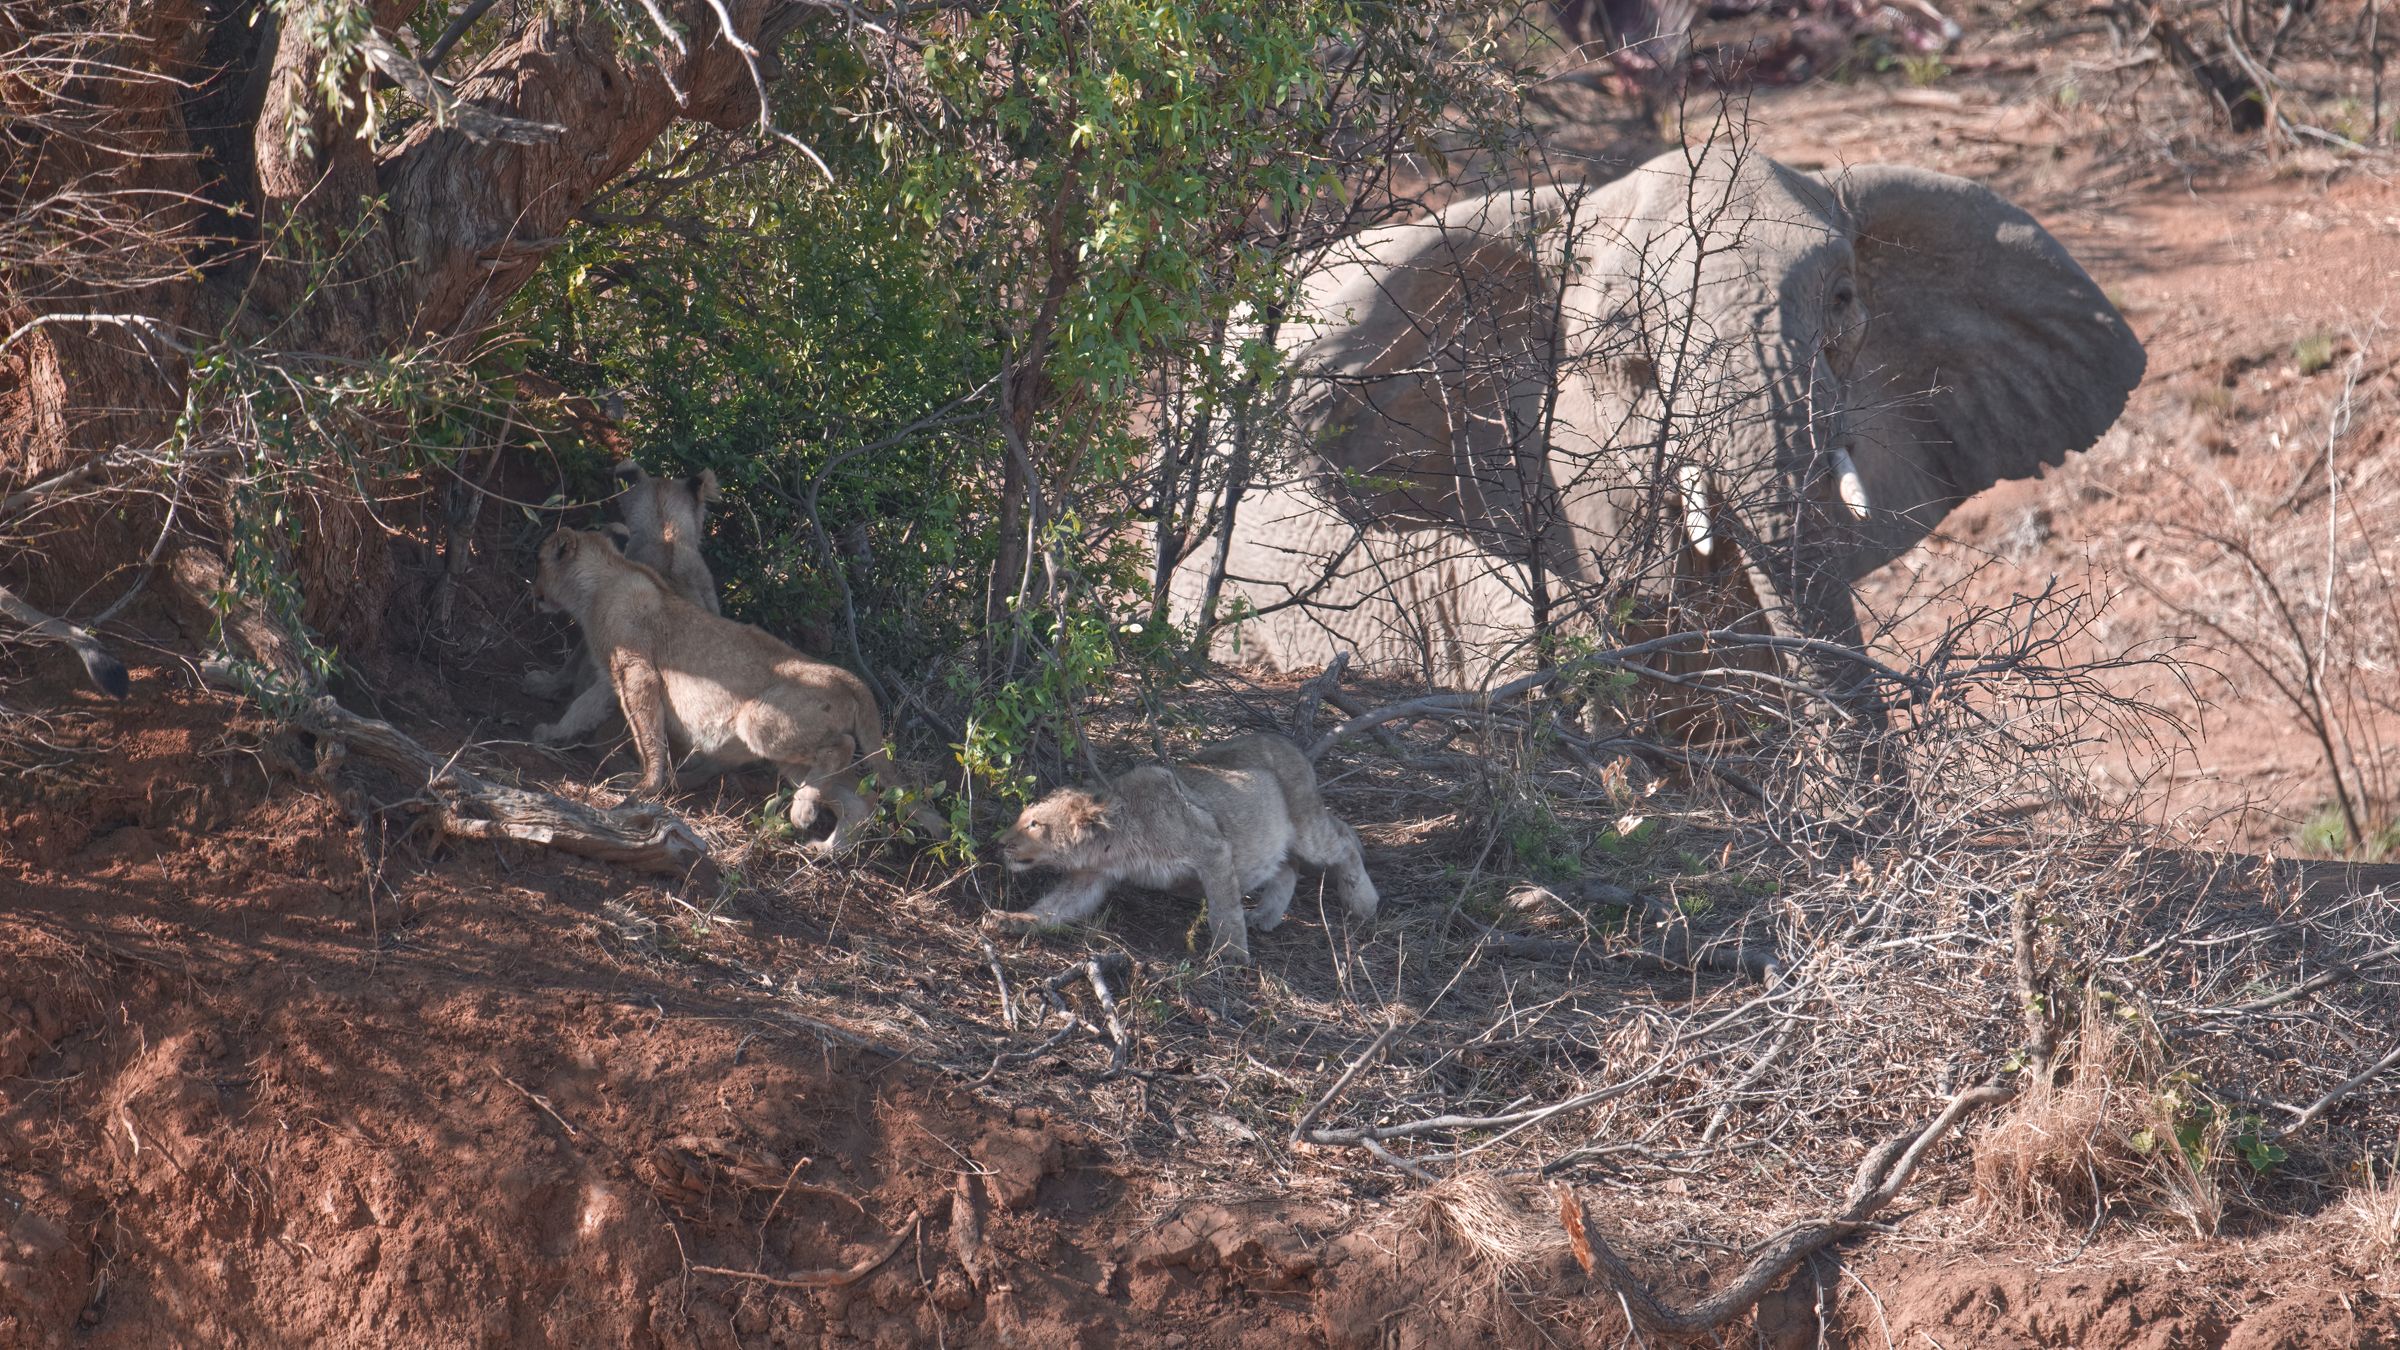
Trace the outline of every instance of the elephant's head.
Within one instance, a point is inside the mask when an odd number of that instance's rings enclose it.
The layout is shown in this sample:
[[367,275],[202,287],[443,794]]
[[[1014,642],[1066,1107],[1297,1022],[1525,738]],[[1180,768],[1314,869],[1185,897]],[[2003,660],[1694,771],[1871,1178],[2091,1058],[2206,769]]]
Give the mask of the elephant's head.
[[[2094,442],[2116,418],[2144,369],[2143,348],[2099,288],[2028,214],[1977,184],[1913,168],[1878,166],[1814,175],[1720,146],[1670,153],[1599,189],[1544,188],[1460,202],[1431,219],[1373,231],[1311,288],[1313,322],[1294,354],[1295,403],[1338,502],[1379,523],[1465,528],[1494,553],[1536,566],[1562,590],[1642,588],[1639,562],[1684,548],[1737,557],[1767,621],[1779,632],[1855,646],[1860,639],[1850,582],[1919,542],[1958,502],[1999,480],[2027,476]],[[1815,671],[1841,689],[1846,668]]]

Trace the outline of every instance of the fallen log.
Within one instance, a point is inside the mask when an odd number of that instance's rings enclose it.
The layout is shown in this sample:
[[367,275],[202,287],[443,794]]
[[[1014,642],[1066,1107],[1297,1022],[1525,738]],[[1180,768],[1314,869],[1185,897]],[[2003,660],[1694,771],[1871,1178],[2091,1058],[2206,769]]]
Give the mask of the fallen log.
[[[491,781],[428,749],[387,722],[353,713],[329,695],[300,698],[287,720],[309,734],[338,741],[349,750],[423,786],[433,804],[424,817],[440,834],[472,840],[507,840],[552,848],[610,863],[688,880],[707,888],[717,876],[703,840],[674,811],[654,802],[629,802],[614,808],[598,808],[552,794]],[[205,662],[202,672],[212,685],[248,692],[230,662]]]

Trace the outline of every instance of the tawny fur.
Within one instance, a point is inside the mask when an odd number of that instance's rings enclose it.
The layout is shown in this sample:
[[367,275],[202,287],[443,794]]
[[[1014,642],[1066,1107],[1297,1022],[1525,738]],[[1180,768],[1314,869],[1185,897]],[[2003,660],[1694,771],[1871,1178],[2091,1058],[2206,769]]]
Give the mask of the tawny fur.
[[[620,539],[626,556],[655,570],[681,594],[714,615],[721,612],[716,585],[698,546],[704,534],[707,505],[721,500],[713,469],[685,477],[655,478],[629,457],[614,467],[615,476],[625,488],[616,499],[617,514],[624,523]],[[607,673],[579,641],[565,663],[556,669],[532,671],[523,681],[528,693],[551,696],[571,689],[578,696],[603,681]]]
[[[1219,745],[1179,765],[1138,767],[1101,792],[1064,788],[1027,807],[1000,844],[1010,872],[1049,868],[1065,875],[1031,911],[993,913],[987,921],[1006,932],[1076,922],[1098,911],[1112,885],[1142,886],[1205,900],[1213,957],[1238,963],[1248,961],[1247,929],[1271,930],[1283,920],[1297,885],[1296,867],[1327,873],[1354,916],[1373,917],[1380,899],[1365,869],[1355,831],[1324,808],[1310,761],[1292,743],[1272,735],[1249,735]],[[1245,922],[1241,901],[1246,893],[1257,899]]]
[[797,786],[789,818],[805,830],[822,804],[835,815],[831,836],[810,846],[830,854],[845,850],[873,811],[860,789],[862,772],[890,775],[879,711],[865,684],[850,671],[806,656],[761,630],[710,613],[681,594],[656,571],[626,557],[603,533],[561,529],[540,547],[536,590],[543,600],[568,612],[611,679],[579,695],[557,722],[535,728],[535,739],[554,744],[590,731],[614,706],[622,710],[642,765],[638,795],[664,794],[673,780],[672,748],[720,770],[763,759]]

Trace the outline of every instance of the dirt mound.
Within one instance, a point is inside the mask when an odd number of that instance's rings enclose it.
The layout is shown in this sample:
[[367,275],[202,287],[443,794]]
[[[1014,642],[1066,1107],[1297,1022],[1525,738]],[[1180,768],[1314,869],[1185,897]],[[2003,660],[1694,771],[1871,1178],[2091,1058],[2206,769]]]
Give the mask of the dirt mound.
[[811,983],[823,916],[778,909],[701,924],[669,893],[607,869],[547,855],[370,858],[360,821],[307,776],[306,756],[218,696],[182,690],[152,669],[122,706],[50,689],[66,709],[40,727],[42,760],[0,782],[0,1157],[0,1345],[783,1344],[841,1335],[885,1346],[947,1342],[1284,1344],[1328,1337],[1327,1321],[1412,1322],[1421,1268],[1364,1265],[1322,1309],[1317,1287],[1336,1217],[1283,1203],[1179,1197],[1144,1165],[1053,1110],[970,1091],[965,1077],[794,1011],[776,986]]
[[[979,1087],[972,1073],[932,1062],[883,1025],[850,1030],[797,1011],[792,989],[837,985],[843,949],[909,939],[906,916],[843,914],[838,890],[792,894],[705,922],[656,885],[547,854],[373,855],[357,816],[308,778],[303,754],[217,696],[180,690],[153,669],[123,706],[58,689],[43,758],[1,781],[0,928],[0,1345],[779,1345],[801,1343],[1439,1346],[1612,1343],[1624,1333],[1613,1297],[1574,1265],[1535,1184],[1494,1191],[1482,1224],[1463,1224],[1369,1171],[1330,1188],[1287,1169],[1207,1165],[1147,1151],[1172,1132],[1114,1133],[1079,1071]],[[1821,1299],[1833,1344],[2054,1345],[2372,1345],[2400,1334],[2400,1322],[2356,1280],[2294,1288],[2185,1253],[2054,1270],[1908,1253],[1780,1291],[1760,1309],[1758,1344],[1815,1345]],[[1697,1299],[1721,1259],[1643,1259],[1665,1297]],[[1638,1250],[1676,1225],[1634,1206],[1598,1216]],[[972,960],[925,958],[928,979],[973,977]]]
[[1968,1345],[1995,1350],[2072,1346],[2159,1350],[2200,1345],[2252,1350],[2389,1346],[2400,1339],[2400,1309],[2346,1277],[2329,1281],[2329,1271],[2287,1262],[2269,1263],[2235,1252],[2182,1249],[2096,1256],[2067,1262],[1963,1257],[1954,1253],[1892,1255],[1866,1263],[1841,1292],[1839,1324],[1850,1343]]

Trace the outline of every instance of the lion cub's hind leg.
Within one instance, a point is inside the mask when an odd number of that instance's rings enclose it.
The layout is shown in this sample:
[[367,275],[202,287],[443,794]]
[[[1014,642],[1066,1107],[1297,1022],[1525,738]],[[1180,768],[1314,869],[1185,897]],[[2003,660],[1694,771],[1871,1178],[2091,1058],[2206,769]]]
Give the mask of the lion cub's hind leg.
[[1281,924],[1296,890],[1298,877],[1288,858],[1255,890],[1256,902],[1247,917],[1248,927],[1258,931],[1270,931]]
[[[791,807],[790,820],[797,829],[807,829],[821,807],[831,811],[835,820],[826,838],[810,842],[806,847],[825,856],[838,856],[853,846],[857,832],[871,820],[874,810],[851,784],[847,773],[819,774],[812,771],[802,778]],[[827,752],[825,761],[845,765],[849,758],[847,737],[840,748]]]
[[1362,920],[1374,917],[1379,906],[1379,894],[1364,867],[1362,852],[1354,829],[1321,808],[1309,819],[1301,822],[1294,841],[1294,854],[1304,866],[1323,871],[1331,878],[1351,913]]
[[830,810],[835,818],[829,835],[806,846],[829,857],[845,852],[854,844],[856,835],[872,818],[873,808],[858,791],[855,766],[861,751],[852,734],[820,731],[813,737],[789,711],[765,700],[754,700],[737,715],[734,731],[749,752],[774,763],[783,777],[797,786],[788,817],[795,829],[808,830],[821,808]]

